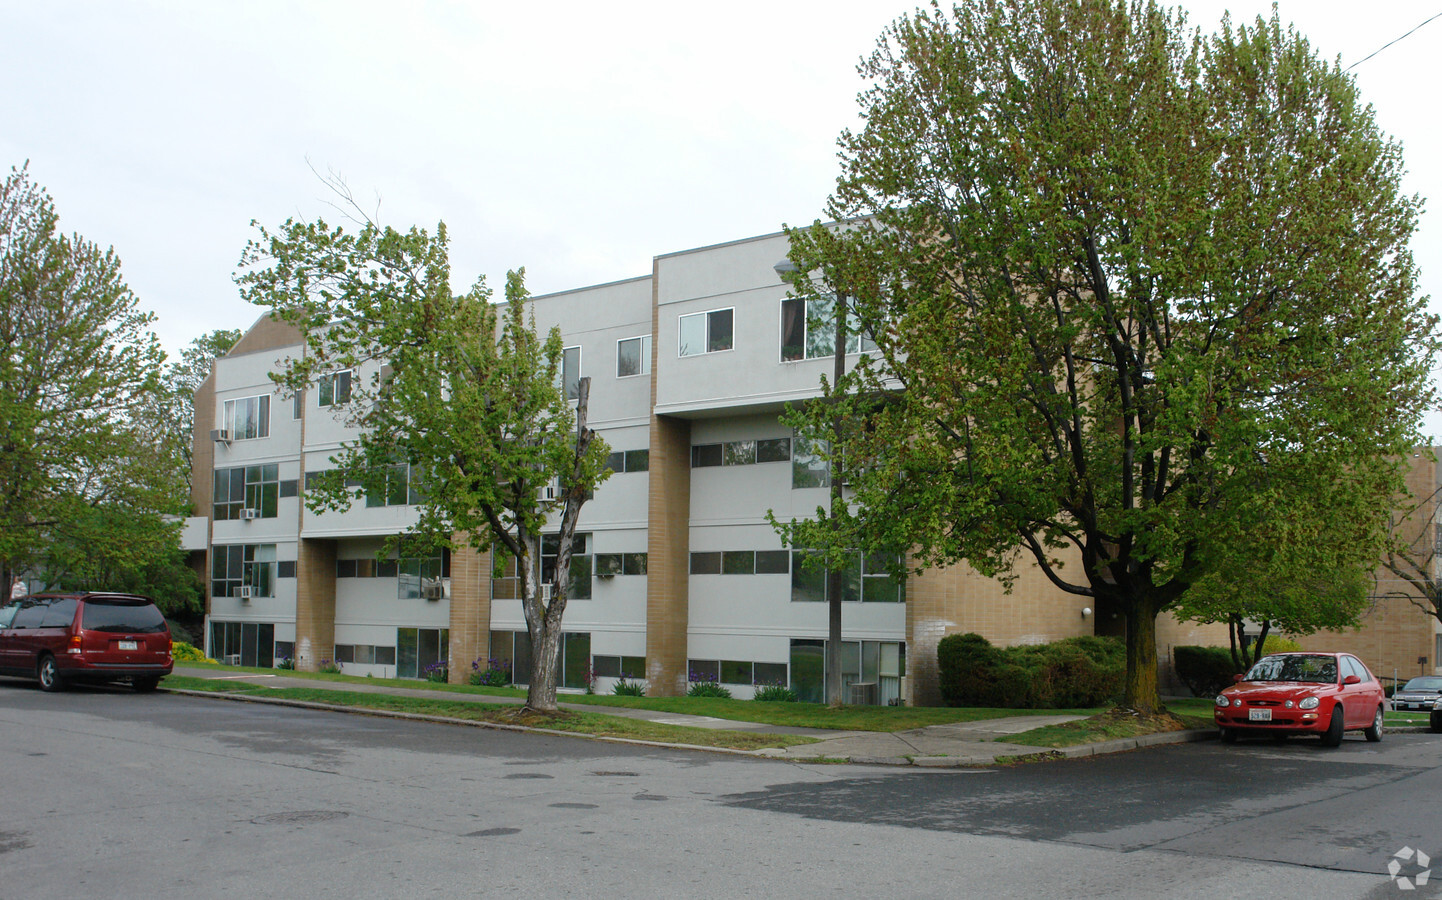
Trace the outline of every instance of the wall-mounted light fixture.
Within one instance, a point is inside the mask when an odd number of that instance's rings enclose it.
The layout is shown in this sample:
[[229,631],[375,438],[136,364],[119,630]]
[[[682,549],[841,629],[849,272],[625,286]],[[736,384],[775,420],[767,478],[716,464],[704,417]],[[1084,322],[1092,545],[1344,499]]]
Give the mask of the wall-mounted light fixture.
[[1092,613],[1092,609],[1089,607],[1084,607],[1081,611],[1081,618],[1084,619],[1088,618]]

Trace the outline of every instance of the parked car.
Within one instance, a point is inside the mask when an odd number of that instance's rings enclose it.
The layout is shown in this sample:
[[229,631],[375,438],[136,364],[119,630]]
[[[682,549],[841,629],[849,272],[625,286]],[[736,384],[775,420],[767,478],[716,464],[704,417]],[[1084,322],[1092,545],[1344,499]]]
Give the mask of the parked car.
[[1394,710],[1431,710],[1442,697],[1442,676],[1423,676],[1410,679],[1403,687],[1394,692],[1392,702]]
[[15,600],[0,610],[0,673],[35,678],[45,692],[61,690],[70,682],[128,681],[137,691],[152,691],[163,677],[173,671],[169,626],[152,600],[139,595],[89,592],[39,594]]
[[1381,741],[1386,700],[1382,685],[1360,660],[1346,653],[1305,653],[1274,654],[1261,659],[1244,675],[1237,676],[1237,683],[1221,692],[1215,700],[1214,716],[1223,741],[1230,743],[1240,735],[1271,735],[1277,737],[1301,734],[1319,734],[1325,747],[1339,746],[1345,731],[1362,730],[1369,741]]

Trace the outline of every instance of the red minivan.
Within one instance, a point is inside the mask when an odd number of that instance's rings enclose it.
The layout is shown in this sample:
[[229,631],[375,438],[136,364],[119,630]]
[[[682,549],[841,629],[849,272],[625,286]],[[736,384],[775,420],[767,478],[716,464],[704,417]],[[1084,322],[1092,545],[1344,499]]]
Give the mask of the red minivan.
[[58,691],[71,681],[102,682],[128,680],[137,692],[154,690],[161,678],[173,671],[169,626],[153,601],[140,595],[89,592],[85,593],[48,593],[19,598],[0,610],[0,673],[36,678],[44,691]]

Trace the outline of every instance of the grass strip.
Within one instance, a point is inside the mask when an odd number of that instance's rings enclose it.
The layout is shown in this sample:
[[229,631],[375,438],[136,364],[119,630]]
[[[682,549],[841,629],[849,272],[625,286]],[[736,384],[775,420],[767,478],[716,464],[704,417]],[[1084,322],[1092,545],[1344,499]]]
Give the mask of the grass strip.
[[[977,721],[1014,716],[1067,714],[1088,715],[1099,713],[1100,709],[1033,709],[859,706],[830,707],[813,703],[766,702],[686,697],[640,697],[562,693],[557,698],[559,703],[603,707],[617,707],[775,725],[847,731],[896,732],[940,724]],[[226,675],[259,674],[337,684],[351,684],[431,691],[441,694],[525,698],[524,689],[443,684],[412,679],[386,679],[259,668],[225,666],[205,672],[223,671]]]
[[1151,716],[1139,716],[1127,710],[1113,709],[1083,720],[1047,726],[1007,737],[1007,743],[1038,747],[1055,748],[1135,737],[1148,734],[1198,728],[1215,728],[1213,717],[1197,715],[1185,709],[1176,709],[1184,704],[1169,704],[1169,712]]
[[218,693],[233,693],[354,708],[437,716],[473,721],[538,728],[607,737],[742,750],[788,747],[815,742],[812,738],[802,736],[694,728],[586,712],[562,710],[550,714],[525,712],[515,704],[488,704],[480,702],[359,692],[325,688],[272,688],[248,682],[226,681],[172,675],[164,680],[164,687]]

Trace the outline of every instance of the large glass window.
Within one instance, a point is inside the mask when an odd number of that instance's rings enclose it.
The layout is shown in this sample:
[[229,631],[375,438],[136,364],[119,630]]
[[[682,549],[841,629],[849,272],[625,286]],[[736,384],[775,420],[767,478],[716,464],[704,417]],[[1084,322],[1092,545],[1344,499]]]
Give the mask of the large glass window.
[[442,550],[428,557],[404,556],[398,560],[398,599],[420,599],[437,600],[447,595],[447,581],[449,574],[449,551]]
[[618,351],[617,374],[621,377],[649,374],[651,361],[651,335],[646,335],[618,341]]
[[250,545],[216,545],[212,547],[212,597],[229,597],[242,596],[241,587],[250,587],[249,597],[273,597],[276,573],[276,546],[272,544]]
[[277,464],[215,469],[213,475],[213,518],[217,521],[241,519],[243,509],[257,510],[260,518],[273,518],[277,516],[278,500],[280,489]]
[[782,462],[791,459],[790,438],[756,440],[740,440],[721,443],[692,445],[692,468],[722,466],[736,466],[770,462]]
[[418,468],[402,463],[384,468],[384,481],[367,491],[366,507],[377,507],[411,505],[423,502],[423,496],[417,485]]
[[[843,602],[903,602],[905,598],[904,585],[904,571],[900,577],[892,574],[893,567],[900,571],[899,561],[893,554],[875,554],[864,557],[859,553],[852,555],[842,573],[841,584]],[[792,602],[823,602],[827,600],[827,572],[816,563],[806,564],[813,551],[795,550],[791,551]]]
[[246,666],[271,667],[275,660],[276,644],[274,640],[274,625],[270,623],[211,622],[210,658]]
[[701,313],[679,316],[679,356],[684,357],[733,349],[733,309],[728,308]]
[[649,448],[625,451],[615,451],[608,455],[607,466],[612,472],[623,473],[646,472],[649,468]]
[[223,417],[222,428],[228,431],[232,440],[243,440],[269,437],[269,425],[270,398],[267,394],[258,396],[225,401],[223,408]]
[[[590,554],[590,533],[575,534],[573,541],[568,592],[568,600],[589,600],[592,596],[592,558]],[[559,535],[542,535],[541,573],[540,584],[554,583],[555,567],[560,547]]]
[[[836,317],[833,297],[811,299],[787,298],[782,301],[781,311],[782,359],[788,361],[830,357],[834,356]],[[875,350],[876,346],[870,337],[862,334],[861,324],[854,311],[848,311],[846,353],[851,354]]]
[[426,668],[448,660],[449,628],[397,628],[396,656],[397,678],[419,678],[425,676]]

